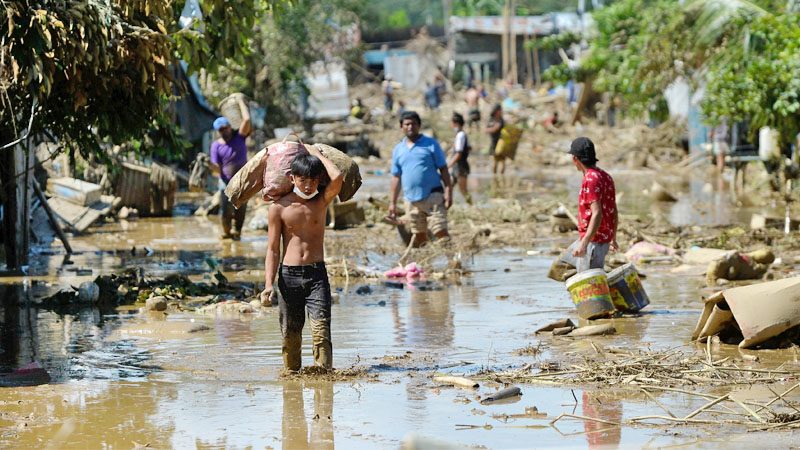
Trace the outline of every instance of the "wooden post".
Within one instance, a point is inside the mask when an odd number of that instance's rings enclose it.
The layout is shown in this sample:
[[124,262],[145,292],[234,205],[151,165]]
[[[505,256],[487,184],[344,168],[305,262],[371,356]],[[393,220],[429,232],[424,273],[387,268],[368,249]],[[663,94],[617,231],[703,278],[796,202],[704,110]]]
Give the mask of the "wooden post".
[[523,46],[525,58],[526,68],[526,80],[525,85],[527,89],[531,89],[533,85],[533,68],[531,55],[531,51],[529,48],[530,42],[531,44],[530,36],[526,33]]
[[[11,148],[0,151],[0,186],[2,190],[3,206],[3,225],[6,265],[8,270],[16,270],[27,264],[29,235],[29,222],[28,215],[30,200],[29,194],[31,190],[28,185],[32,177],[28,177],[29,159],[21,147],[17,145]],[[0,142],[6,142],[4,138]]]
[[[536,87],[541,86],[541,77],[539,59],[539,52],[538,47],[534,47],[533,52],[534,77]],[[534,43],[536,39],[534,35]]]
[[505,0],[503,11],[503,30],[501,40],[501,45],[502,49],[501,53],[502,61],[501,77],[504,81],[507,76],[509,68],[508,41],[510,24],[509,21],[509,0]]
[[515,85],[519,81],[518,74],[518,62],[517,41],[517,37],[514,24],[516,5],[516,0],[510,0],[509,17],[509,32],[510,36],[509,45],[509,49],[511,57],[511,69],[510,67],[512,81]]

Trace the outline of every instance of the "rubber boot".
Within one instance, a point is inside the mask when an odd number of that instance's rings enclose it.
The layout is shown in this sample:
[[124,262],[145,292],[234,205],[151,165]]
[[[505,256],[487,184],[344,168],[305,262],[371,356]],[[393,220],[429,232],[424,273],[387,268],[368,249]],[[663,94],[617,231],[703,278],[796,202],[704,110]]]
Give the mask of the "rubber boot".
[[298,333],[286,333],[283,339],[282,351],[284,362],[284,368],[288,371],[296,372],[300,370],[302,363],[301,351],[302,335],[299,331]]
[[332,348],[330,326],[330,321],[327,319],[317,320],[311,319],[312,343],[312,348],[315,364],[328,370],[332,370]]

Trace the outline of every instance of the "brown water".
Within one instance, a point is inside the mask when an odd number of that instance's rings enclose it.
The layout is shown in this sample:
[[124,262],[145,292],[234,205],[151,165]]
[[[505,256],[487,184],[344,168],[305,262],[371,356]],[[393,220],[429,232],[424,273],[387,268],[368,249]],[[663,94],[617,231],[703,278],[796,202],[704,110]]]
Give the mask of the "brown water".
[[[764,435],[725,427],[609,427],[568,418],[548,427],[548,421],[565,412],[617,421],[657,411],[655,403],[633,392],[521,385],[523,396],[503,404],[481,405],[476,399],[502,386],[484,382],[478,391],[434,386],[430,378],[435,372],[472,375],[484,368],[503,369],[552,359],[588,348],[588,340],[574,341],[533,336],[535,328],[556,319],[575,316],[564,285],[545,278],[551,257],[527,256],[524,249],[499,249],[479,254],[467,263],[475,273],[460,284],[442,286],[442,291],[397,290],[373,282],[369,295],[356,294],[357,284],[335,286],[342,298],[333,308],[334,366],[365,368],[368,376],[347,381],[281,380],[280,335],[276,309],[248,316],[210,316],[193,313],[142,316],[132,309],[102,310],[92,307],[53,311],[40,307],[36,300],[60,286],[72,285],[130,266],[140,266],[149,274],[187,273],[198,279],[208,278],[212,267],[221,267],[231,279],[256,283],[263,278],[262,265],[266,239],[263,232],[247,232],[242,242],[218,242],[216,224],[208,219],[180,217],[105,225],[72,243],[79,252],[67,266],[60,255],[39,255],[30,268],[31,275],[1,284],[0,374],[37,360],[54,380],[41,386],[0,388],[0,446],[20,448],[125,448],[148,444],[157,448],[395,448],[408,436],[423,436],[458,444],[496,448],[637,446],[659,447],[675,445],[740,447],[757,443]],[[702,280],[678,276],[661,267],[647,268],[646,287],[652,302],[640,318],[613,319],[619,335],[591,339],[599,345],[634,349],[680,348],[687,352],[700,351],[687,341],[697,318]],[[553,174],[524,174],[522,184],[552,183],[566,193],[576,190],[579,177],[567,172],[567,184],[556,183]],[[688,413],[705,400],[665,393],[658,399],[676,413]],[[633,175],[622,179],[632,194],[651,180]],[[541,343],[543,352],[536,357],[514,355],[516,349]],[[512,417],[535,405],[548,418]],[[771,443],[791,444],[791,434],[770,433]],[[675,213],[679,205],[663,205],[663,214],[691,218],[693,214]],[[633,209],[642,197],[631,195],[622,203]],[[304,342],[304,364],[311,364],[308,335]],[[784,352],[765,357],[768,361],[792,358]],[[187,332],[198,323],[210,327],[209,331]],[[736,214],[723,212],[712,221],[728,220]],[[367,183],[363,196],[368,194],[379,183]],[[733,350],[725,347],[715,350],[721,355]],[[486,178],[476,177],[474,182],[481,187]],[[461,430],[457,425],[478,426]]]

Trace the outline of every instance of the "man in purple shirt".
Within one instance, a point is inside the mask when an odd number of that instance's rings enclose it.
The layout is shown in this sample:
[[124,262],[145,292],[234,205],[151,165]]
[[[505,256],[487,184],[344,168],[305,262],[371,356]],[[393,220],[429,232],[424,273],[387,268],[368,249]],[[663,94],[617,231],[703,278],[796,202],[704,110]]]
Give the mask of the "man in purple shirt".
[[[239,105],[243,121],[239,129],[234,131],[226,117],[220,117],[215,120],[213,125],[215,130],[220,134],[220,138],[211,143],[210,154],[211,166],[214,174],[219,176],[221,190],[223,191],[232,177],[245,165],[248,160],[247,156],[246,137],[251,133],[251,122],[248,108],[240,98]],[[237,209],[231,204],[226,195],[222,191],[221,196],[221,220],[223,231],[221,238],[239,240],[240,238],[246,211],[246,204]]]

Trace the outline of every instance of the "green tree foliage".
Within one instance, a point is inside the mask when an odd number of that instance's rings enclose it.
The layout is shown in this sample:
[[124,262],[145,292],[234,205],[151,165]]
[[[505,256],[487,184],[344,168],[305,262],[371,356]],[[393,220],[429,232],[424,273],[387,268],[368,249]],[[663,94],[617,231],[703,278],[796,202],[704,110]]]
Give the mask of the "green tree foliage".
[[220,100],[232,92],[242,92],[268,108],[268,120],[273,123],[281,123],[294,118],[292,108],[298,104],[298,97],[305,91],[304,80],[308,65],[317,61],[341,60],[354,62],[361,58],[360,48],[352,46],[352,32],[358,29],[359,15],[366,3],[362,0],[333,0],[323,3],[311,0],[297,0],[282,7],[280,13],[261,17],[256,23],[252,32],[250,52],[235,60],[231,60],[213,76],[206,76],[203,84],[206,92],[212,102]]
[[621,0],[592,14],[597,28],[578,67],[568,67],[564,64],[552,67],[545,72],[545,78],[561,83],[569,79],[593,80],[593,89],[618,95],[624,99],[630,113],[636,114],[659,103],[665,89],[680,76],[695,84],[706,84],[706,94],[702,107],[708,122],[713,124],[725,117],[737,120],[750,119],[754,133],[760,126],[769,126],[780,130],[782,140],[788,140],[800,130],[797,113],[799,108],[796,76],[800,57],[797,13],[783,12],[790,3],[774,0],[751,1],[739,0],[698,0],[682,5],[675,0]]
[[386,20],[386,24],[389,28],[394,29],[399,29],[408,28],[411,23],[405,10],[403,9],[398,9],[389,14]]
[[783,143],[791,142],[800,129],[800,79],[797,75],[800,71],[800,18],[797,14],[773,15],[769,14],[753,19],[748,25],[748,38],[745,44],[728,45],[725,57],[711,63],[705,78],[708,84],[705,98],[702,107],[705,116],[713,123],[726,117],[736,120],[749,119],[753,133],[764,125],[778,130]]
[[3,0],[3,19],[0,23],[0,139],[2,146],[19,136],[27,126],[33,110],[31,133],[47,130],[66,146],[79,150],[86,155],[99,152],[98,136],[118,143],[142,135],[145,130],[164,124],[162,114],[172,87],[171,67],[179,58],[187,60],[191,67],[204,67],[212,71],[228,57],[237,57],[248,52],[248,36],[256,15],[281,3],[250,0],[229,3],[222,0],[202,0],[204,19],[201,27],[182,28],[177,20],[184,4],[152,0],[132,0],[90,1]]

